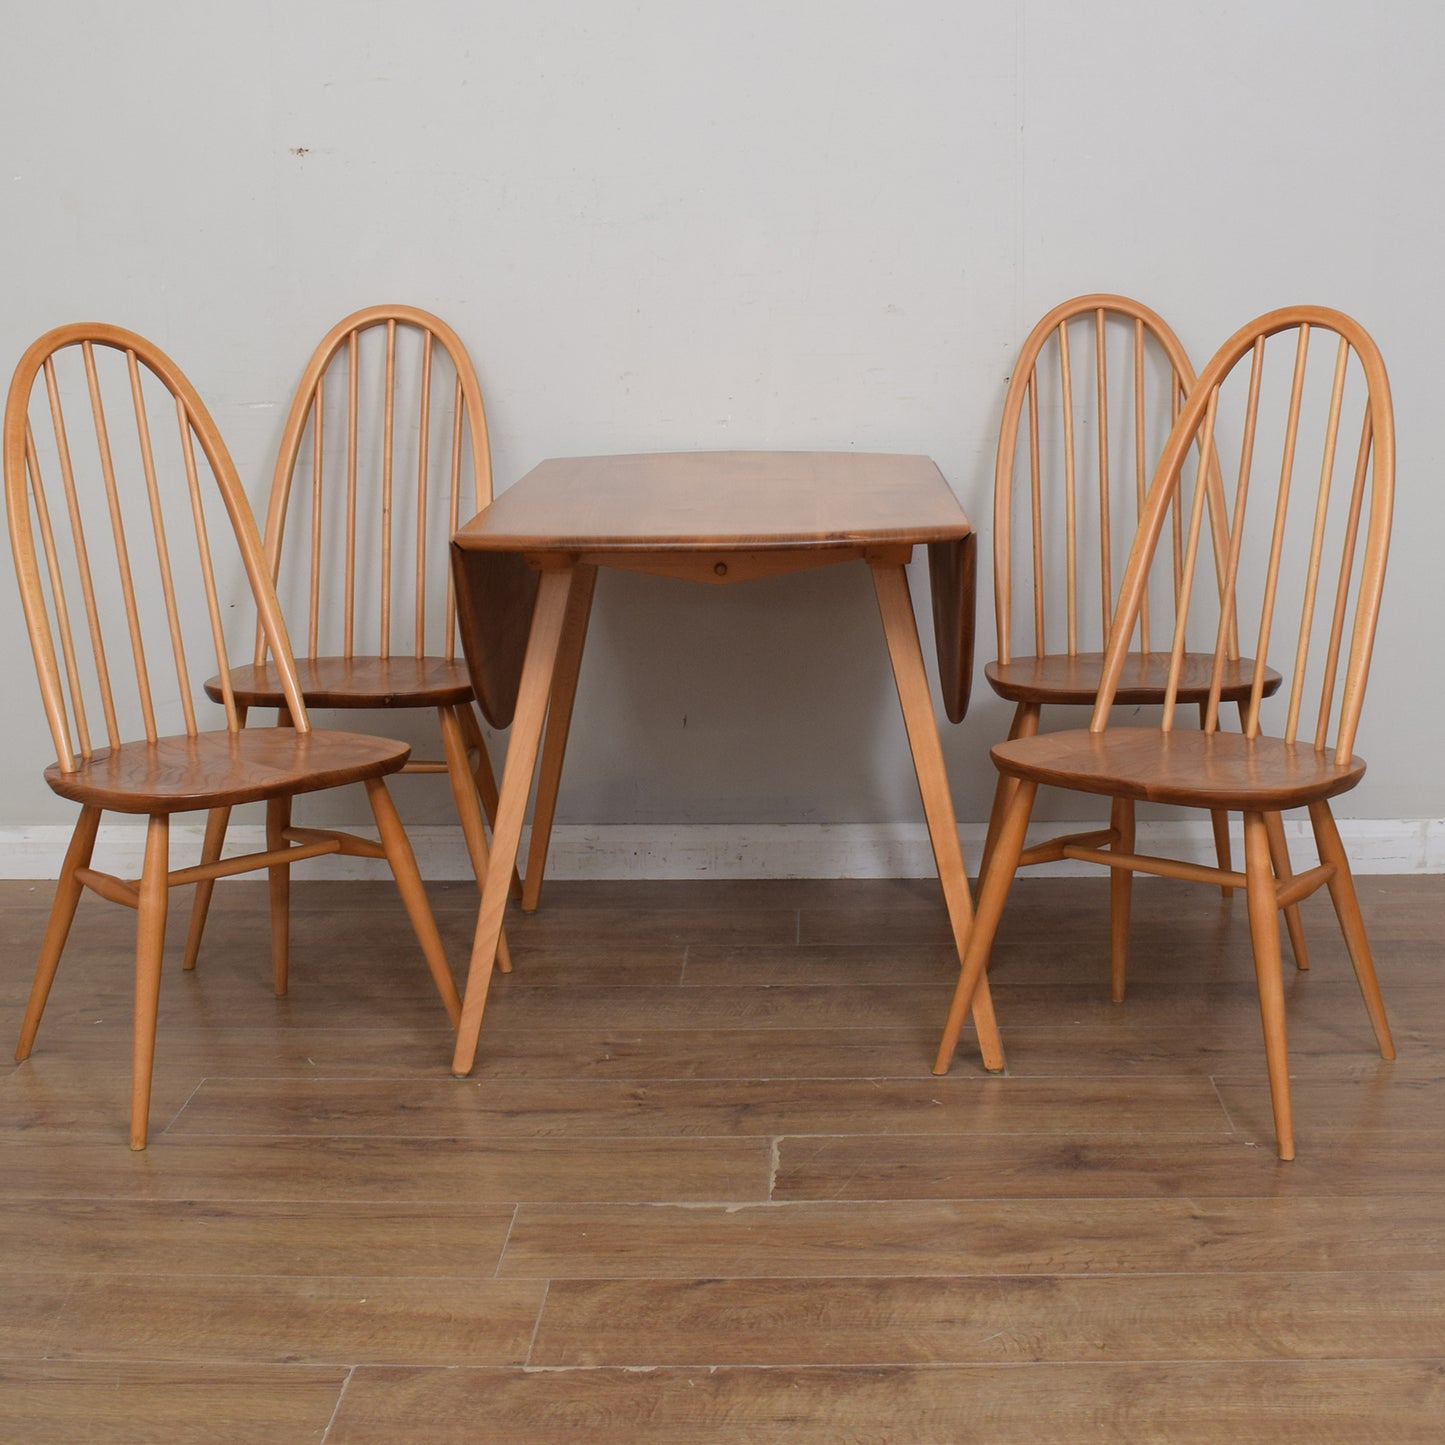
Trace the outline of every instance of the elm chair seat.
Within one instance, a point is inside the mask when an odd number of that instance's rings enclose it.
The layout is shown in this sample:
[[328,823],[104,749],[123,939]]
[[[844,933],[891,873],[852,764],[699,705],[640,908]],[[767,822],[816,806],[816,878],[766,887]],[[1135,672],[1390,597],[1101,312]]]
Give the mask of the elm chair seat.
[[260,801],[280,794],[292,796],[390,775],[401,770],[411,750],[407,742],[332,730],[253,729],[167,736],[153,742],[137,741],[98,751],[70,772],[53,763],[43,776],[58,795],[79,803],[125,813],[153,815]]
[[[991,661],[984,670],[989,684],[998,695],[1011,702],[1068,704],[1094,706],[1103,672],[1104,653],[1087,653],[1016,657],[1007,662]],[[1161,703],[1166,691],[1170,662],[1169,653],[1129,653],[1115,699],[1117,705],[1139,706]],[[1213,659],[1209,654],[1188,653],[1184,656],[1178,688],[1178,701],[1196,704],[1208,700]],[[1243,657],[1225,660],[1221,699],[1232,704],[1248,700],[1256,661]],[[1273,695],[1282,679],[1274,669],[1265,668],[1264,696]]]
[[[472,701],[473,690],[464,662],[439,656],[355,657],[297,657],[296,662],[300,687],[310,707],[351,708],[464,707]],[[236,667],[231,674],[236,701],[246,707],[283,707],[285,702],[279,675],[269,662]],[[204,688],[213,701],[222,701],[219,677],[207,680]]]
[[1263,735],[1252,738],[1234,732],[1207,733],[1192,729],[1112,728],[1099,733],[1081,729],[1012,740],[992,747],[991,756],[999,771],[1016,778],[1075,791],[1170,805],[1271,812],[1306,806],[1352,789],[1365,773],[1365,760],[1352,755],[1347,763],[1337,762],[1333,753],[1319,751],[1311,745]]

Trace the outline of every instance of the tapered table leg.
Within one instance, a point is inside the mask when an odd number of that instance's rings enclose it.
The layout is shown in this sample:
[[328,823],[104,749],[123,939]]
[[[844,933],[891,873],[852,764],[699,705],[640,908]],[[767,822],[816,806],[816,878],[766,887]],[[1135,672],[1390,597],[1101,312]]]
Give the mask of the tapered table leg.
[[522,910],[529,913],[537,909],[554,816],[597,574],[596,566],[579,565],[574,571],[551,694],[533,813],[533,821],[523,887]]
[[551,689],[573,568],[565,567],[543,571],[535,602],[500,789],[499,802],[466,985],[452,1069],[457,1076],[466,1075],[473,1066],[484,1008],[517,852],[528,793],[531,786]]
[[[873,561],[870,565],[938,873],[960,962],[963,956],[974,917],[955,816],[904,565],[900,562]],[[982,978],[973,997],[973,1014],[985,1067],[995,1071],[1003,1068],[1003,1055],[986,978]]]

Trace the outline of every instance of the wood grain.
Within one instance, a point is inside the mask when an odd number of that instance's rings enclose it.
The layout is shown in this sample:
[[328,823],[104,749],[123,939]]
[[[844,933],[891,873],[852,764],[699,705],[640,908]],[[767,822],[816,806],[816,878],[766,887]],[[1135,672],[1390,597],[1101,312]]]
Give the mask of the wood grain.
[[499,495],[492,505],[458,531],[453,544],[463,551],[631,552],[808,546],[849,548],[862,544],[908,544],[964,538],[973,528],[933,462],[926,457],[846,452],[696,452],[551,459],[541,463]]
[[768,1138],[498,1138],[483,1140],[450,1136],[417,1138],[229,1136],[166,1139],[166,1166],[160,1171],[129,1161],[128,1151],[116,1152],[113,1127],[108,1138],[96,1140],[58,1134],[43,1152],[0,1143],[0,1199],[16,1201],[72,1195],[110,1199],[295,1203],[318,1206],[334,1202],[377,1204],[510,1204],[523,1200],[615,1202],[655,1199],[698,1201],[767,1199],[773,1160]]
[[348,1374],[343,1367],[237,1366],[218,1363],[37,1362],[12,1360],[0,1363],[0,1430],[9,1440],[54,1440],[86,1445],[151,1445],[162,1439],[169,1445],[213,1445],[219,1422],[225,1421],[225,1438],[239,1445],[282,1445],[322,1441]]
[[[986,664],[984,673],[993,690],[1008,701],[1093,707],[1096,700],[1106,656],[1101,652],[1019,657],[1006,662],[996,661]],[[1172,661],[1168,653],[1130,653],[1126,658],[1115,694],[1116,706],[1156,705],[1164,694]],[[1186,654],[1177,681],[1179,701],[1196,703],[1209,698],[1213,660],[1208,654]],[[1248,696],[1255,663],[1251,658],[1225,659],[1221,676],[1221,697],[1231,703]],[[1278,672],[1265,668],[1267,695],[1277,690],[1281,680]]]
[[1107,1364],[1122,1358],[1170,1361],[1201,1355],[1216,1359],[1428,1358],[1445,1335],[1445,1274],[1422,1271],[1381,1274],[1241,1274],[1069,1277],[814,1279],[801,1291],[794,1279],[558,1280],[551,1285],[530,1359],[534,1366],[901,1364],[1083,1362]]
[[177,1275],[163,1276],[120,1274],[73,1281],[48,1349],[54,1359],[155,1360],[200,1363],[355,1364],[520,1364],[527,1356],[545,1288],[541,1283],[449,1278],[414,1279],[359,1275],[342,1277]]
[[928,556],[936,655],[944,711],[950,722],[959,723],[966,716],[970,701],[974,669],[977,577],[977,535],[973,534],[957,542],[928,544]]
[[1105,732],[1078,729],[998,744],[990,751],[997,768],[1009,775],[1082,792],[1203,808],[1237,809],[1241,807],[1276,812],[1332,797],[1355,787],[1365,771],[1365,761],[1352,755],[1343,761],[1310,746],[1267,737],[1248,739],[1238,734],[1113,727]]
[[[475,1077],[448,1079],[451,1037],[389,888],[300,880],[292,887],[297,966],[289,999],[271,996],[263,882],[217,885],[215,946],[196,973],[181,970],[181,918],[164,959],[152,1147],[125,1148],[131,1026],[129,913],[87,899],[77,915],[45,1031],[28,1063],[0,1070],[0,1428],[7,1439],[135,1441],[226,1440],[394,1440],[561,1439],[966,1439],[1076,1442],[1082,1422],[1107,1440],[1434,1441],[1439,1439],[1445,1014],[1436,974],[1445,900],[1439,877],[1362,878],[1358,891],[1396,1014],[1399,1060],[1381,1061],[1324,894],[1305,903],[1314,949],[1310,972],[1283,971],[1302,1150],[1288,1166],[1274,1157],[1247,920],[1212,890],[1141,878],[1133,892],[1134,976],[1124,1005],[1108,1003],[1108,889],[1096,878],[1017,882],[993,979],[1011,1072],[930,1077],[934,1031],[956,967],[936,880],[549,883],[546,912],[517,922],[519,970],[496,984]],[[0,1005],[18,1016],[53,885],[0,882],[10,949],[0,959]],[[448,947],[465,947],[477,904],[472,883],[429,887]]]
[[1167,1113],[1173,1133],[1225,1132],[1228,1123],[1209,1079],[1092,1080],[1087,1084],[1036,1079],[1001,1082],[985,1077],[938,1080],[925,1075],[915,1080],[806,1080],[538,1081],[413,1081],[404,1099],[390,1082],[359,1080],[206,1080],[170,1125],[171,1136],[243,1133],[390,1134],[419,1132],[409,1115],[420,1110],[429,1128],[441,1134],[486,1137],[573,1135],[700,1137],[824,1133],[947,1135],[994,1131],[1005,1106],[1011,1132],[1157,1132],[1157,1118]]
[[[435,707],[470,703],[473,690],[464,664],[458,660],[432,656],[352,657],[297,657],[297,672],[308,706],[322,708]],[[247,706],[278,707],[285,705],[277,673],[270,663],[241,665],[232,670],[231,683],[237,700]],[[215,678],[204,684],[212,700],[220,700]]]
[[835,1442],[841,1439],[896,1439],[902,1427],[917,1445],[946,1445],[977,1438],[981,1420],[989,1440],[1006,1445],[1077,1445],[1083,1420],[1100,1440],[1169,1441],[1171,1445],[1235,1445],[1242,1439],[1270,1440],[1271,1445],[1353,1445],[1366,1441],[1435,1445],[1445,1407],[1445,1385],[1435,1358],[1418,1361],[1197,1363],[967,1367],[906,1367],[787,1369],[662,1369],[640,1378],[632,1371],[357,1370],[328,1436],[328,1445],[388,1445],[409,1428],[442,1445],[474,1440],[479,1418],[500,1436],[551,1440],[584,1432],[592,1440],[668,1442],[682,1440]]
[[[1313,1271],[1337,1269],[1346,1256],[1360,1269],[1445,1269],[1445,1248],[1433,1199],[1343,1197],[1327,1199],[1109,1199],[767,1204],[684,1208],[619,1205],[567,1206],[522,1205],[499,1272],[509,1278],[739,1277],[853,1275],[1147,1274],[1199,1270],[1250,1271]],[[1264,1149],[1265,1167],[1272,1168],[1271,1151]]]
[[1288,1167],[1269,1168],[1260,1155],[1269,1152],[1268,1096],[1262,1085],[1257,1091],[1256,1128],[1224,1138],[1155,1137],[1144,1152],[1135,1140],[1115,1135],[1074,1134],[1065,1138],[1004,1136],[970,1139],[967,1151],[923,1149],[915,1138],[841,1137],[783,1138],[779,1143],[772,1197],[777,1200],[910,1200],[945,1199],[1250,1197],[1264,1192],[1273,1198],[1428,1194],[1445,1162],[1445,1140],[1437,1130],[1374,1136],[1319,1127],[1310,1133],[1313,1150]]
[[452,575],[458,611],[458,623],[470,676],[480,710],[493,728],[509,728],[515,711],[531,617],[540,578],[518,553],[465,550],[454,541],[451,549]]
[[493,1274],[513,1216],[510,1207],[453,1203],[390,1206],[330,1201],[322,1211],[305,1203],[109,1200],[80,1197],[53,1201],[41,1212],[28,1203],[0,1203],[0,1276],[21,1272],[41,1259],[52,1271],[82,1275],[109,1274],[365,1275],[486,1277]]

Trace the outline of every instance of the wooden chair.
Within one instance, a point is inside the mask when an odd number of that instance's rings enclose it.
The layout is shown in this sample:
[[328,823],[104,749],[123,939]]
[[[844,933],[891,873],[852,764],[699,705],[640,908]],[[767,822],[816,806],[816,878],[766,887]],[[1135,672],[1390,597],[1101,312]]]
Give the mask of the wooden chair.
[[[273,473],[264,542],[270,577],[296,604],[287,610],[306,617],[305,645],[295,660],[303,699],[311,709],[435,709],[445,761],[410,759],[402,771],[447,775],[479,888],[488,857],[482,814],[495,815],[497,786],[473,705],[473,691],[464,661],[457,657],[455,612],[445,548],[453,531],[492,498],[487,423],[479,384],[466,349],[451,327],[426,311],[404,306],[373,306],[347,316],[328,332],[312,355],[294,395]],[[281,681],[260,628],[253,665],[233,668],[231,684],[243,723],[249,708],[285,708]],[[183,966],[195,967],[210,899],[209,883],[197,887]],[[220,858],[229,811],[218,807],[209,817],[202,859]],[[282,558],[289,523],[304,545]],[[506,972],[512,967],[504,935],[498,949],[498,966]],[[214,701],[222,698],[218,678],[204,684]]]
[[[53,330],[28,348],[15,374],[7,400],[3,439],[7,511],[25,614],[57,757],[44,776],[53,789],[82,808],[64,861],[15,1057],[28,1058],[82,888],[138,910],[131,1147],[145,1147],[168,888],[260,868],[269,870],[274,987],[287,992],[289,868],[302,859],[338,852],[388,860],[448,1014],[455,1024],[461,1007],[411,849],[383,780],[407,762],[405,743],[311,727],[256,525],[227,449],[197,393],[167,355],[137,335],[109,325],[79,324]],[[243,730],[224,641],[226,570],[212,553],[211,531],[228,523],[234,534],[291,726]],[[167,853],[173,813],[266,801],[267,849],[249,856],[172,870]],[[381,845],[328,830],[290,826],[292,797],[352,782],[364,784],[381,837]],[[104,809],[148,818],[142,877],[130,882],[90,867],[97,830]],[[188,659],[208,645],[214,650],[227,720],[224,730],[202,730],[196,717]],[[69,429],[66,410],[89,412],[87,422]]]
[[[1192,389],[1164,448],[1127,566],[1089,729],[1012,739],[991,750],[995,765],[1015,782],[981,889],[978,912],[935,1065],[946,1073],[1018,864],[1047,857],[1084,859],[1119,869],[1245,887],[1279,1156],[1294,1157],[1277,911],[1327,884],[1382,1055],[1393,1058],[1393,1047],[1349,868],[1327,800],[1357,784],[1366,765],[1351,753],[1365,690],[1389,539],[1394,477],[1393,424],[1388,382],[1377,348],[1360,326],[1336,311],[1299,306],[1267,314],[1238,331],[1216,354]],[[1173,631],[1162,721],[1158,728],[1110,727],[1110,716],[1128,673],[1130,638],[1144,606],[1153,558],[1172,510],[1186,503],[1179,613]],[[1132,853],[1132,811],[1139,800],[1244,813],[1245,870],[1238,872]],[[1197,562],[1210,470],[1196,462],[1191,498],[1184,472],[1192,446],[1207,459],[1230,421],[1240,460],[1224,540],[1226,561],[1222,587],[1205,586]],[[1095,834],[1024,850],[1025,830],[1040,783],[1112,798],[1114,825],[1101,847]],[[1306,807],[1322,861],[1287,882],[1272,872],[1269,814]],[[1203,728],[1175,728],[1192,613],[1214,636]],[[1243,735],[1217,730],[1233,632],[1252,616],[1257,629]],[[1277,637],[1282,658],[1294,643],[1282,731],[1266,735],[1261,718],[1271,643]],[[1322,332],[1335,338],[1330,365],[1308,366],[1311,339]],[[1313,500],[1290,507],[1293,479],[1312,472],[1320,478]],[[1258,498],[1250,495],[1254,473],[1264,474]],[[1238,600],[1246,587],[1254,600],[1247,612]],[[1276,360],[1293,350],[1288,370]]]
[[[1113,544],[1133,536],[1153,466],[1196,374],[1174,331],[1151,309],[1123,296],[1091,293],[1062,303],[1040,318],[1021,350],[1007,389],[994,470],[994,552],[997,659],[984,672],[995,693],[1015,704],[1009,739],[1037,735],[1044,705],[1094,706],[1103,670],[1103,647],[1114,609]],[[1170,654],[1156,650],[1155,639],[1168,631],[1182,574],[1183,537],[1176,509],[1171,537],[1172,588],[1151,607],[1146,592],[1115,701],[1119,706],[1159,705],[1165,700]],[[1131,875],[1119,870],[1113,874],[1111,992],[1116,1003],[1124,998]],[[1241,656],[1233,629],[1226,641],[1220,698],[1242,709],[1247,705],[1254,663]],[[1202,721],[1212,672],[1209,654],[1184,655],[1177,700],[1197,706]],[[1224,508],[1216,455],[1209,456],[1208,518],[1217,578],[1223,575]],[[1000,773],[979,870],[984,876],[1016,782]],[[1268,815],[1272,857],[1282,878],[1291,876],[1283,825],[1277,814]],[[1217,863],[1230,869],[1231,848],[1226,814],[1211,812]],[[1298,967],[1308,968],[1305,937],[1296,906],[1289,907],[1285,917]],[[1022,591],[1020,627],[1033,651],[1021,656],[1016,649],[1014,591]],[[1279,689],[1280,675],[1267,667],[1262,677],[1266,697]],[[1025,515],[1016,548],[1015,510]],[[1026,483],[1015,475],[1027,457]]]

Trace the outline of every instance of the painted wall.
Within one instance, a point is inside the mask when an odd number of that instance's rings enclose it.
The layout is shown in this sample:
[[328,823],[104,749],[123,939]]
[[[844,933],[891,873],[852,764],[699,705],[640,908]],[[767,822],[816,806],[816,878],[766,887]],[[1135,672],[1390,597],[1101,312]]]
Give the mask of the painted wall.
[[[1360,818],[1445,817],[1445,770],[1433,764],[1442,696],[1438,362],[1445,11],[1423,1],[1217,0],[1162,6],[1148,0],[676,4],[660,0],[189,4],[26,6],[10,16],[0,126],[7,223],[0,235],[0,362],[52,324],[89,316],[148,333],[181,362],[211,404],[258,505],[298,368],[329,323],[366,302],[406,299],[450,318],[472,349],[488,400],[499,488],[549,454],[725,447],[863,448],[931,453],[977,520],[988,517],[993,437],[1012,355],[1037,315],[1062,297],[1093,288],[1130,291],[1165,313],[1199,360],[1249,315],[1297,299],[1341,306],[1371,328],[1392,370],[1399,434],[1398,537],[1360,750],[1372,770],[1340,812]],[[600,588],[560,821],[586,824],[864,822],[915,819],[919,807],[866,575],[851,568],[718,591],[614,573]],[[0,635],[8,745],[0,759],[0,826],[59,823],[72,816],[38,776],[50,755],[14,593],[6,583]],[[984,818],[993,780],[985,751],[1008,721],[981,685],[971,717],[945,739],[962,820]],[[444,788],[407,780],[408,817],[445,821]],[[986,573],[980,651],[990,656]]]

